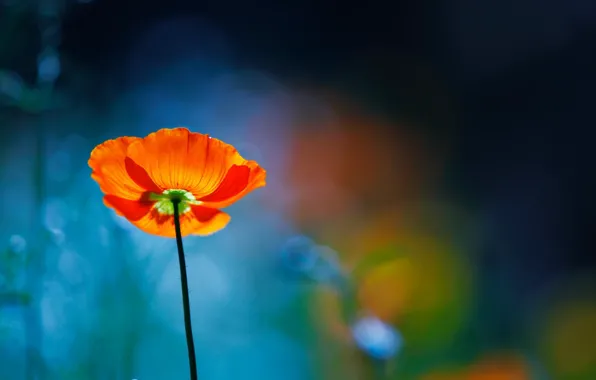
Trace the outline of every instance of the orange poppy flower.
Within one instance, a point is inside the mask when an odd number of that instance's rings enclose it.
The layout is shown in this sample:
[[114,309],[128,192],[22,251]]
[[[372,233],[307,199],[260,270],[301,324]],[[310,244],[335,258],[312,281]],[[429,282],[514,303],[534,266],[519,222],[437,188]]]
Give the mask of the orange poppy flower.
[[232,204],[254,189],[265,186],[266,171],[254,161],[245,160],[234,147],[219,140],[200,133],[194,133],[185,128],[162,129],[143,138],[133,137],[122,137],[106,141],[92,151],[88,163],[92,170],[92,177],[99,185],[104,195],[104,203],[141,230],[151,234],[167,237],[175,237],[173,200],[179,200],[181,235],[209,235],[225,227],[231,216],[219,210]]

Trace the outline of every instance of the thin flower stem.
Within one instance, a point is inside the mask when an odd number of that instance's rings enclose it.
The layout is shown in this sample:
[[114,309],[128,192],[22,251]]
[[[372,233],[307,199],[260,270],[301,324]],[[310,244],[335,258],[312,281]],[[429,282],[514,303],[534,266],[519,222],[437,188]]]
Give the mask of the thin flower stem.
[[375,380],[382,380],[387,379],[387,364],[385,361],[379,360],[374,360],[373,358],[372,362],[374,377]]
[[181,280],[182,293],[185,328],[187,344],[190,369],[190,380],[198,380],[197,371],[196,358],[194,344],[191,320],[190,306],[188,286],[185,257],[181,233],[179,213],[179,200],[173,200],[175,230],[179,261]]

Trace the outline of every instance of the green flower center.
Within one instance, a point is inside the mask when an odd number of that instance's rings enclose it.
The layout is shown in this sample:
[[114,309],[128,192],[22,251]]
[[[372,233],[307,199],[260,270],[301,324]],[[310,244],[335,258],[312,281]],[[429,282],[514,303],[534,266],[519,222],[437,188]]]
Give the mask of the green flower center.
[[179,214],[181,215],[191,210],[191,205],[198,205],[203,202],[198,201],[193,194],[185,190],[179,189],[166,189],[162,194],[150,193],[149,199],[156,202],[154,207],[160,214],[169,215],[174,215],[174,202],[178,202],[178,206]]

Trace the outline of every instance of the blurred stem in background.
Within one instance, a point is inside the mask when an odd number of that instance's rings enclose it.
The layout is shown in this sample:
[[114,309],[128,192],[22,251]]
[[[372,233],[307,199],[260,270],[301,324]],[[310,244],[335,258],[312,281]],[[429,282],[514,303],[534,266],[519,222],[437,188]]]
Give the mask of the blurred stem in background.
[[[47,237],[40,213],[43,209],[45,196],[45,136],[44,131],[47,126],[42,125],[40,115],[52,107],[54,84],[60,73],[60,62],[57,51],[60,40],[60,28],[64,5],[63,0],[52,0],[50,1],[35,1],[24,4],[15,2],[13,6],[34,7],[40,32],[40,44],[37,59],[37,86],[27,87],[18,73],[0,72],[0,89],[3,96],[9,98],[9,104],[15,105],[21,110],[34,116],[30,119],[34,133],[34,155],[32,184],[34,188],[31,211],[30,245],[27,253],[26,282],[26,292],[33,300],[24,305],[23,313],[26,341],[26,379],[45,379],[40,351],[42,347],[42,331],[39,307],[43,289],[44,265],[44,255]],[[30,11],[14,8],[15,15]]]
[[45,234],[40,213],[43,208],[45,193],[45,166],[43,160],[45,148],[43,128],[37,117],[35,122],[35,158],[33,175],[34,195],[31,219],[32,223],[32,232],[34,244],[30,250],[27,271],[27,290],[33,299],[24,310],[24,318],[27,346],[25,367],[27,380],[41,379],[45,377],[42,371],[40,350],[42,346],[42,330],[40,318],[40,300],[43,289],[44,263],[45,239],[37,239]]
[[374,380],[387,380],[390,378],[389,363],[383,361],[370,358],[368,361],[369,364],[372,368],[373,375],[370,377]]
[[[44,158],[46,154],[45,149],[45,130],[48,126],[41,122],[39,115],[51,108],[49,103],[52,98],[54,84],[60,73],[60,63],[57,51],[59,41],[60,19],[63,12],[63,5],[61,0],[38,3],[38,21],[41,38],[40,52],[37,58],[37,85],[39,97],[32,106],[37,116],[34,122],[35,126],[35,159],[33,177],[34,191],[32,226],[32,231],[35,237],[45,237],[46,235],[41,213],[44,208],[46,169]],[[43,292],[44,264],[44,254],[46,246],[46,239],[35,238],[36,243],[30,253],[27,286],[34,300],[26,310],[25,315],[25,323],[27,331],[27,345],[26,378],[39,380],[46,377],[43,370],[41,352],[43,344],[43,335],[40,318],[40,300]]]

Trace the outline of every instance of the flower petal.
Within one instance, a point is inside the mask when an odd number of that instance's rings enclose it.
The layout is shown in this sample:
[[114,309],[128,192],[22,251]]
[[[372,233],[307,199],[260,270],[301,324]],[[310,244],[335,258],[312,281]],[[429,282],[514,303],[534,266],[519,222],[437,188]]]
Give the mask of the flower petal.
[[[180,220],[181,232],[182,236],[193,235],[208,236],[224,228],[231,219],[229,215],[219,210],[200,206],[191,206],[191,210],[181,215]],[[137,221],[131,222],[140,229],[151,234],[166,237],[175,237],[175,230],[174,219],[172,215],[166,215],[158,213],[156,209],[152,209],[149,214]]]
[[156,185],[164,189],[181,189],[189,191],[198,199],[202,198],[215,192],[222,183],[226,175],[233,165],[259,166],[256,163],[252,164],[241,157],[234,147],[219,140],[199,133],[193,133],[185,128],[177,128],[173,129],[162,129],[130,144],[127,150],[127,157],[146,170],[149,176]]
[[146,190],[152,192],[159,193],[163,191],[163,189],[161,189],[154,183],[145,170],[140,165],[136,164],[133,160],[128,157],[126,157],[124,161],[126,170],[130,177],[137,185]]
[[[141,230],[150,234],[166,237],[175,237],[175,228],[173,215],[160,214],[154,207],[154,202],[129,200],[110,195],[104,196],[104,203],[115,210],[117,214],[124,217]],[[180,220],[182,236],[193,235],[197,235],[204,236],[212,234],[224,228],[231,219],[229,215],[219,210],[201,206],[191,206],[191,210],[181,215]]]
[[134,200],[139,199],[145,191],[161,191],[157,187],[149,178],[142,168],[135,164],[126,162],[126,152],[129,145],[141,138],[131,137],[121,137],[116,139],[108,140],[94,148],[88,161],[88,165],[92,168],[92,172],[91,176],[99,185],[101,190],[106,194],[110,194],[125,199]]
[[154,204],[153,202],[143,202],[136,200],[129,200],[113,195],[107,195],[103,197],[105,205],[114,209],[118,215],[123,216],[131,222],[137,221],[141,219],[151,212]]
[[233,165],[229,170],[217,189],[212,193],[199,199],[206,207],[221,208],[226,207],[232,204],[248,193],[257,188],[265,186],[266,171],[253,161],[248,161],[246,165]]

